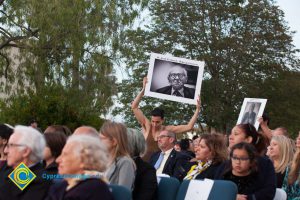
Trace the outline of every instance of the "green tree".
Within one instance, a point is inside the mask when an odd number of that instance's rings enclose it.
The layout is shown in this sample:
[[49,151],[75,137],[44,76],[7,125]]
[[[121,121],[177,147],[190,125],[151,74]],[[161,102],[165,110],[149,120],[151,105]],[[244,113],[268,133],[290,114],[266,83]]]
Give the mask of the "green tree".
[[266,79],[264,82],[264,87],[259,89],[257,88],[259,92],[259,96],[268,99],[266,107],[266,111],[270,117],[270,128],[274,129],[280,126],[288,128],[289,134],[294,138],[297,136],[300,129],[299,119],[300,109],[300,71],[286,71],[288,72],[281,73],[277,79]]
[[[129,80],[124,80],[120,87],[123,92],[120,96],[120,101],[124,106],[121,110],[116,109],[116,113],[125,113],[125,117],[129,122],[133,122],[133,116],[129,115],[130,111],[129,103],[134,97],[141,84],[142,77],[147,73],[149,52],[164,53],[170,53],[175,56],[205,61],[205,70],[201,93],[203,109],[201,120],[209,125],[225,132],[236,123],[243,99],[247,97],[258,97],[266,79],[277,79],[281,73],[292,69],[299,70],[299,59],[296,55],[298,51],[292,44],[292,33],[284,19],[284,14],[272,0],[260,0],[238,1],[222,0],[218,1],[210,0],[190,0],[186,1],[174,0],[159,1],[153,0],[150,4],[149,8],[152,19],[151,24],[133,31],[128,31],[126,43],[128,44],[124,49],[129,70]],[[185,115],[192,116],[191,107],[185,112],[187,105],[170,102],[164,102],[168,113],[172,116],[171,123],[185,121]],[[157,99],[145,98],[143,110],[149,111],[152,106],[161,102]],[[125,91],[134,91],[129,93]]]
[[[14,108],[13,102],[20,106],[23,102],[17,101],[29,101],[33,97],[38,101],[37,105],[44,106],[45,100],[44,95],[55,97],[51,100],[63,100],[65,106],[74,109],[73,112],[83,113],[76,116],[93,116],[98,118],[107,112],[112,103],[112,97],[116,91],[115,83],[116,79],[113,66],[120,56],[118,49],[122,41],[124,30],[128,29],[141,10],[146,4],[146,0],[121,1],[115,0],[111,1],[103,0],[42,0],[13,0],[9,1],[1,1],[0,26],[0,56],[1,60],[0,75],[5,78],[5,92],[11,91],[13,84],[18,85],[14,90],[14,95],[5,101],[3,111]],[[13,47],[19,50],[18,55],[11,59],[8,55]],[[44,91],[65,95],[65,98],[56,98],[56,94],[48,94]],[[12,62],[16,58],[20,63],[14,69]],[[42,116],[39,112],[37,118],[47,118],[47,112]],[[18,121],[22,121],[22,115],[17,115]],[[57,123],[66,122],[66,116]],[[81,119],[83,123],[87,119]]]

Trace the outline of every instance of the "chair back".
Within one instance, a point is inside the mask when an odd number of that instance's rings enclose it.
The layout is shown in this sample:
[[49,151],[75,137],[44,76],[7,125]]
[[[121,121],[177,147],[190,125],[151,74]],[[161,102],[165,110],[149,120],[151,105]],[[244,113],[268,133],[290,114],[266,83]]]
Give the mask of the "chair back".
[[214,183],[212,189],[208,198],[208,200],[221,200],[219,199],[226,200],[236,200],[236,198],[238,191],[236,184],[230,181],[220,180],[214,180]]
[[178,179],[171,177],[161,177],[158,184],[158,200],[174,200],[176,199],[177,191],[180,185],[180,183]]
[[132,195],[130,190],[129,189],[125,187],[120,185],[110,184],[108,185],[110,190],[111,191],[114,198],[114,200],[130,200],[132,199]]
[[[218,180],[214,180],[211,189],[207,198],[200,199],[196,197],[191,197],[191,195],[187,195],[188,190],[189,188],[190,180],[184,180],[181,184],[178,190],[176,200],[186,200],[187,198],[201,200],[221,200],[219,199],[226,200],[236,200],[237,192],[237,187],[234,183],[230,181]],[[200,181],[204,183],[204,187],[203,188],[199,187],[199,191],[198,193],[202,195],[201,189],[206,190],[207,190],[207,185],[204,180],[193,180],[193,182],[195,182]]]
[[273,200],[286,200],[287,199],[287,195],[285,191],[284,190],[280,188],[276,188],[276,191],[275,196]]

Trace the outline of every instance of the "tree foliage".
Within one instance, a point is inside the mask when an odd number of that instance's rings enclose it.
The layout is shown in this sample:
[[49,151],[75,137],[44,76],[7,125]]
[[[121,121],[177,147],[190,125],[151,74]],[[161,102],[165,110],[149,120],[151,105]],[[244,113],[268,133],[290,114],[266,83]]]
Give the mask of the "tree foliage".
[[[129,69],[129,78],[120,85],[121,93],[120,102],[125,106],[115,112],[125,113],[125,117],[129,122],[133,122],[128,103],[133,100],[137,90],[141,88],[142,77],[146,75],[148,67],[149,52],[164,53],[170,53],[175,56],[205,61],[205,70],[201,93],[203,109],[201,116],[202,121],[210,126],[226,132],[236,123],[242,102],[244,97],[260,98],[267,95],[262,95],[267,80],[277,81],[281,74],[293,69],[299,71],[299,59],[295,53],[299,51],[292,44],[292,33],[284,19],[284,14],[272,0],[256,0],[242,1],[222,0],[218,1],[210,0],[190,0],[186,1],[176,0],[167,0],[163,1],[153,0],[150,4],[150,15],[152,19],[151,24],[133,31],[128,31],[126,41],[127,45],[123,50],[127,58],[127,65]],[[186,105],[171,102],[163,103],[169,107],[167,111],[172,117],[170,123],[185,121],[185,115],[192,116],[192,108],[185,110]],[[147,112],[160,100],[146,98],[141,108]],[[280,102],[269,99],[268,103],[275,105]],[[277,118],[285,118],[282,114]]]
[[[11,91],[13,86],[18,85],[13,90],[15,95],[5,101],[3,110],[8,110],[27,101],[36,105],[26,104],[30,107],[40,105],[42,111],[44,106],[49,105],[43,97],[49,95],[53,97],[51,101],[57,100],[58,106],[63,100],[63,105],[76,112],[84,113],[76,117],[93,116],[99,118],[101,114],[105,114],[113,103],[112,98],[116,91],[115,83],[116,79],[113,66],[119,58],[119,47],[125,30],[130,27],[142,8],[147,4],[146,0],[121,1],[115,0],[111,1],[103,0],[66,0],[62,1],[58,0],[13,0],[1,2],[0,27],[0,38],[1,74],[5,79],[4,92]],[[13,47],[19,50],[18,55],[12,58],[8,55]],[[60,118],[60,123],[66,122],[67,116]],[[16,60],[20,62],[15,68],[12,61]],[[37,118],[44,118],[47,112],[43,117],[39,111]],[[60,95],[65,95],[65,98],[56,98]],[[59,114],[64,115],[63,109]],[[23,119],[19,114],[18,119]],[[87,119],[81,119],[83,123]],[[54,119],[49,118],[49,122]],[[52,93],[48,94],[44,91]]]
[[263,84],[265,86],[261,88],[256,88],[259,92],[258,96],[268,99],[266,107],[266,111],[270,117],[270,127],[273,129],[279,126],[282,126],[288,128],[290,136],[296,138],[300,129],[299,121],[300,107],[300,71],[288,71],[280,74],[277,79],[266,79]]

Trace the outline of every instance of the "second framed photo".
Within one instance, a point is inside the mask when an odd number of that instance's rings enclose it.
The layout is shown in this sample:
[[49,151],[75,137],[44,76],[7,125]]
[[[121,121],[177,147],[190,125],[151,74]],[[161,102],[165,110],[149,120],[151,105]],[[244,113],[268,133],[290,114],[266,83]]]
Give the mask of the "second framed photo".
[[257,118],[261,116],[262,116],[263,113],[266,105],[267,99],[249,98],[245,98],[241,109],[237,123],[238,124],[248,124],[246,123],[252,124],[258,131],[259,123],[257,119]]
[[179,102],[184,103],[195,104],[197,103],[197,99],[200,94],[202,80],[204,67],[204,62],[169,56],[160,54],[152,53],[150,59],[148,75],[148,83],[146,87],[145,94],[147,96]]

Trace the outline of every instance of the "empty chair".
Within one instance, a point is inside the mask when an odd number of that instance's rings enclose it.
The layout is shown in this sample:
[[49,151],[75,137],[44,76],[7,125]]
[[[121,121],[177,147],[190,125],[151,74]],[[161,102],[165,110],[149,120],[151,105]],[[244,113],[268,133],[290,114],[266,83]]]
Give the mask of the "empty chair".
[[[176,200],[194,199],[201,200],[221,200],[219,199],[226,200],[234,200],[236,199],[237,191],[237,187],[234,183],[230,181],[219,180],[211,181],[213,180],[208,180],[206,184],[204,180],[192,180],[194,183],[199,182],[204,182],[203,187],[196,186],[199,188],[199,192],[203,197],[203,192],[204,190],[208,192],[209,192],[208,198],[206,198],[202,197],[202,199],[196,198],[198,197],[191,198],[191,195],[187,195],[188,190],[191,182],[190,180],[184,180],[181,184],[177,194]],[[207,186],[213,182],[211,189]],[[210,189],[210,191],[206,190]]]
[[180,185],[180,181],[175,178],[171,177],[161,177],[158,184],[158,200],[174,200],[176,199],[177,191]]
[[208,200],[221,200],[219,199],[226,200],[236,200],[236,198],[238,190],[236,184],[230,181],[220,180],[214,180],[214,183],[212,189],[208,198]]
[[131,192],[129,189],[121,185],[109,184],[111,185],[108,185],[110,190],[112,193],[114,200],[130,200],[132,199]]

